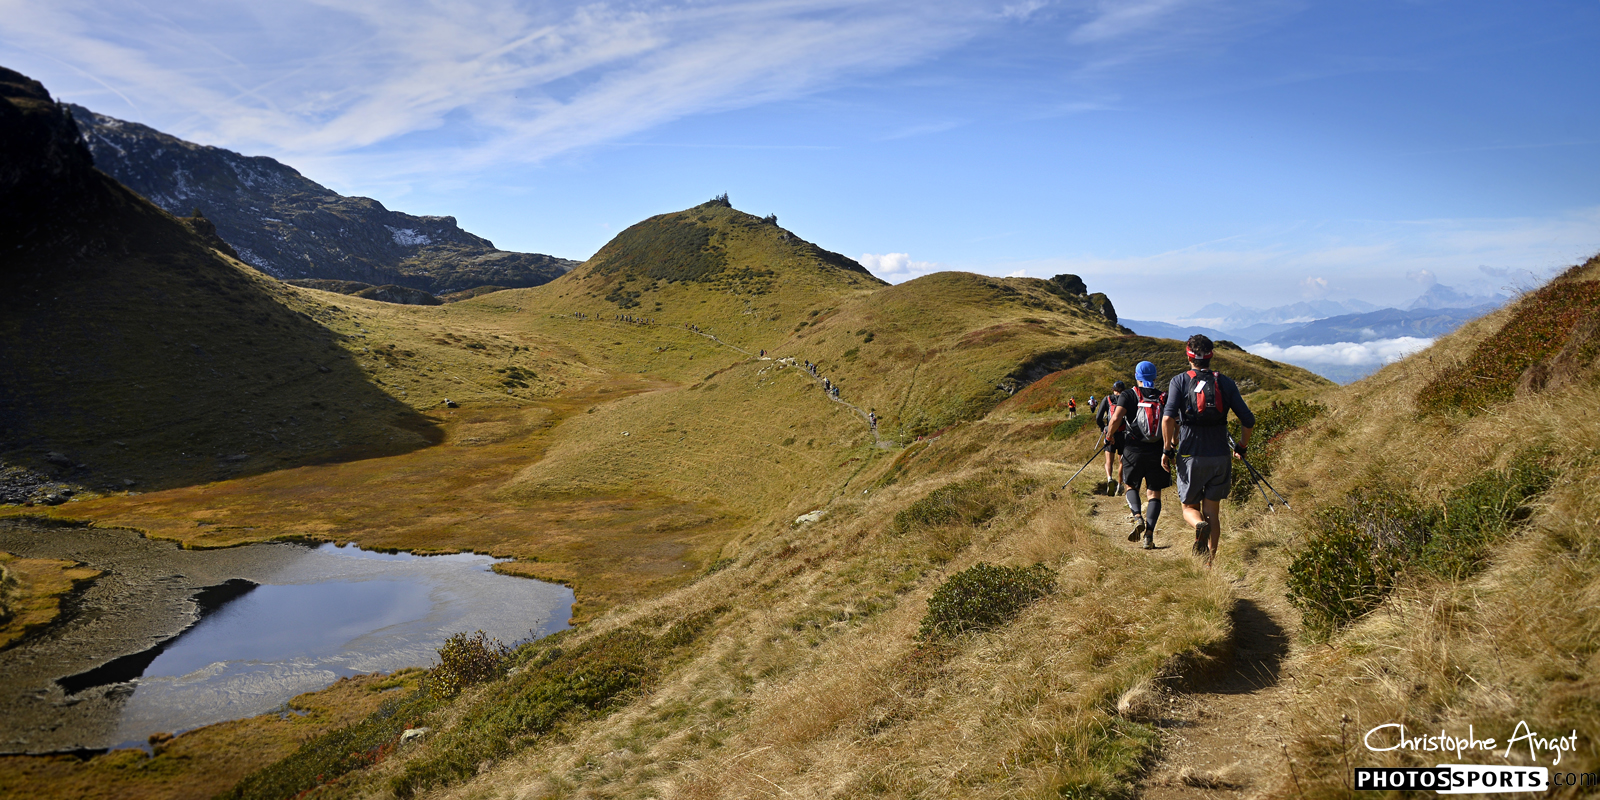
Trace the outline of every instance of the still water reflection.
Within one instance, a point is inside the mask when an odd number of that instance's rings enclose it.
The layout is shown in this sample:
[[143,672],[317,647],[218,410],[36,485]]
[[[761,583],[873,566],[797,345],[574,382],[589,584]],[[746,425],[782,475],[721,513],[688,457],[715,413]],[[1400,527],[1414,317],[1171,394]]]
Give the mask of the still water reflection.
[[480,629],[508,643],[565,629],[573,598],[570,588],[490,572],[494,558],[469,554],[425,557],[371,552],[328,544],[313,548],[272,544],[250,546],[282,548],[259,575],[244,576],[260,584],[207,616],[170,643],[143,672],[125,703],[115,739],[138,744],[152,732],[185,730],[220,721],[251,716],[278,708],[295,695],[324,687],[340,677],[434,663],[437,648],[451,633]]

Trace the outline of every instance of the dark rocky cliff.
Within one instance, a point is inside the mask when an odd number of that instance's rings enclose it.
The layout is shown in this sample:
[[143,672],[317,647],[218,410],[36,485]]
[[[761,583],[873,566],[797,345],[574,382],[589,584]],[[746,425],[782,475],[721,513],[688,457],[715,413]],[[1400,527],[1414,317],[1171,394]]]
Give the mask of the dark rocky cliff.
[[438,294],[487,285],[514,287],[538,286],[560,276],[578,263],[547,255],[497,250],[491,241],[462,230],[451,216],[412,216],[387,209],[375,199],[341,196],[271,158],[244,156],[228,150],[191,143],[140,124],[123,121],[72,104],[71,109],[97,167],[176,216],[186,217],[198,208],[244,261],[276,277],[346,280],[378,285],[399,285]]

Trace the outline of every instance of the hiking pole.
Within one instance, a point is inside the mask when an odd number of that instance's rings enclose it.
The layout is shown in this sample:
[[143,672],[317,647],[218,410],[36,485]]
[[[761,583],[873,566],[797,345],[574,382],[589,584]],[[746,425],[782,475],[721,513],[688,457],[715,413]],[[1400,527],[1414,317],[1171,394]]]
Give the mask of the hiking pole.
[[[1288,508],[1292,509],[1292,507],[1287,499],[1270,484],[1250,462],[1247,457],[1241,455],[1240,459],[1245,465],[1252,475],[1253,479],[1264,485]],[[1229,438],[1230,444],[1237,446],[1231,436]],[[1272,505],[1269,500],[1269,507]]]
[[1103,441],[1101,445],[1090,457],[1077,472],[1074,473],[1062,487],[1063,490],[1096,459],[1110,444]]
[[[1240,460],[1244,462],[1249,476],[1250,482],[1257,488],[1267,505],[1270,511],[1275,512],[1275,508],[1273,502],[1267,495],[1265,489],[1262,488],[1259,478],[1259,473],[1247,462],[1241,454]],[[1229,439],[1230,447],[1237,447],[1237,444],[1230,434]]]
[[1241,458],[1257,479],[1276,495],[1286,508],[1292,508],[1288,500],[1280,493],[1259,473],[1254,466],[1249,463],[1248,459]]

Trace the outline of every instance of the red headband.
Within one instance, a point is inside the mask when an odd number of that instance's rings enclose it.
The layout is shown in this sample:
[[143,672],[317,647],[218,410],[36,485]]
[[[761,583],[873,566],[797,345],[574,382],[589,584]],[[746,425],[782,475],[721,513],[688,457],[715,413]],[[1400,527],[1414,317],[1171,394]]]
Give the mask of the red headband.
[[1202,354],[1186,348],[1187,357],[1194,360],[1203,360],[1211,358],[1213,353],[1209,350]]

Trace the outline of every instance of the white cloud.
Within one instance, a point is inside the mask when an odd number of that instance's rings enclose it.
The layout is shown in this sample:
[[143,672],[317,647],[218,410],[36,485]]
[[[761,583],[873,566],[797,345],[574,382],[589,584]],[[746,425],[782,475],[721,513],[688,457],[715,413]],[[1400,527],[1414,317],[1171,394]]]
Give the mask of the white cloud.
[[1302,289],[1302,293],[1307,297],[1315,299],[1319,299],[1324,297],[1328,294],[1329,288],[1329,283],[1327,279],[1320,277],[1307,277],[1300,282]]
[[1008,18],[1024,20],[1050,4],[1048,0],[1025,0],[1021,2],[1006,5],[1001,8],[1001,16]]
[[1017,270],[1007,274],[1003,277],[1009,278],[1013,278],[1028,277],[1026,271],[1027,270]]
[[1383,306],[1403,307],[1419,294],[1416,279],[1426,273],[1434,280],[1467,290],[1485,282],[1476,264],[1495,263],[1519,274],[1536,276],[1536,284],[1563,267],[1582,262],[1600,248],[1600,206],[1543,218],[1453,219],[1410,221],[1345,220],[1321,223],[1312,237],[1297,229],[1254,231],[1157,253],[1111,258],[1089,254],[991,264],[974,270],[996,275],[1022,267],[1034,275],[1077,274],[1115,299],[1119,313],[1135,319],[1170,320],[1183,318],[1205,304],[1216,302],[1265,307],[1279,305],[1305,289],[1298,275],[1336,274],[1339,287],[1360,286],[1362,299]]
[[1437,276],[1431,270],[1423,269],[1406,273],[1406,278],[1420,285],[1425,288],[1429,288],[1438,283]]
[[1297,365],[1378,366],[1392,363],[1430,346],[1434,340],[1430,338],[1401,337],[1361,342],[1349,342],[1321,345],[1297,345],[1284,347],[1263,343],[1245,346],[1247,351],[1262,357]]
[[857,260],[873,274],[891,283],[898,283],[938,271],[942,268],[937,262],[913,261],[907,253],[886,253],[884,254],[862,254]]
[[128,116],[192,140],[291,159],[297,164],[359,152],[368,169],[392,173],[446,171],[508,160],[532,161],[632,134],[686,115],[742,107],[798,96],[930,57],[977,35],[998,18],[994,11],[951,0],[773,0],[611,5],[576,1],[530,4],[501,0],[284,0],[274,3],[221,2],[157,10],[137,0],[0,0],[0,54],[11,67],[23,62],[68,68],[47,83],[56,94],[115,116]]

